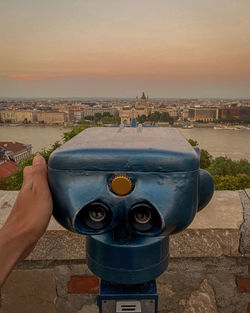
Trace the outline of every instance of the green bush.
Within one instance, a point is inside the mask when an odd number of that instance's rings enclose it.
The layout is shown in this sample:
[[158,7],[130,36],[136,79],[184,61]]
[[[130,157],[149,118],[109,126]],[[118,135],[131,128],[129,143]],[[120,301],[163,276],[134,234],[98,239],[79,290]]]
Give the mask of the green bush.
[[238,190],[243,189],[250,188],[250,176],[245,174],[238,174],[234,176],[230,175],[221,176],[217,175],[214,175],[213,177],[214,181],[216,190]]
[[71,131],[67,132],[64,133],[63,137],[63,141],[66,142],[68,141],[75,136],[85,129],[89,127],[87,126],[77,126],[79,127],[74,127]]
[[[220,157],[214,158],[205,150],[201,149],[200,167],[207,170],[213,177],[215,185],[215,190],[238,190],[243,189],[250,188],[250,164],[247,160],[243,160],[235,161],[227,157]],[[198,146],[198,142],[192,139],[188,139],[189,143],[193,146]]]
[[224,176],[229,175],[234,176],[238,174],[243,174],[250,175],[250,163],[246,160],[234,161],[231,159],[227,157],[218,157],[214,159],[213,159],[208,169],[211,174],[214,175]]

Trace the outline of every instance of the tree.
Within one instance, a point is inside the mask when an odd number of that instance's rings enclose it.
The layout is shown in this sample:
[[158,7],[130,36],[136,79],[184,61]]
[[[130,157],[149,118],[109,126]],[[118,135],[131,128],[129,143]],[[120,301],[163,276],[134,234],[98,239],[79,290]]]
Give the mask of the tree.
[[[212,159],[212,155],[209,154],[209,152],[203,149],[201,149],[200,152],[200,168],[205,169],[206,169],[210,166]],[[197,146],[199,145],[197,141],[192,139],[189,139],[188,142],[193,146]]]
[[112,117],[114,116],[109,113],[111,112],[103,112],[103,115],[101,116],[106,117]]
[[198,142],[196,140],[190,139],[188,141],[191,145],[192,146],[198,146]]
[[146,120],[147,119],[145,114],[138,116],[137,119],[138,123],[142,123],[141,124],[145,122]]
[[168,112],[165,112],[161,113],[160,117],[160,121],[163,122],[169,122],[171,119]]
[[160,119],[160,114],[161,116],[160,112],[157,111],[149,115],[148,120],[154,122],[158,122]]
[[86,126],[81,126],[75,127],[70,131],[69,132],[65,132],[63,136],[63,141],[66,142],[68,141],[75,136],[85,129],[89,127],[88,125],[84,125]]
[[207,151],[203,149],[200,150],[201,155],[200,160],[200,168],[205,169],[207,169],[210,165],[212,161],[212,155]]
[[246,160],[234,161],[231,159],[227,157],[216,157],[211,163],[211,164],[208,169],[211,174],[214,175],[224,176],[229,175],[234,176],[238,174],[245,174],[250,176],[250,163]]
[[170,119],[169,123],[170,125],[174,125],[174,120],[171,116]]
[[92,116],[87,116],[86,115],[85,120],[89,121],[93,121],[94,119],[94,117]]
[[102,114],[100,113],[95,113],[94,116],[94,121],[97,122],[101,121],[102,117]]

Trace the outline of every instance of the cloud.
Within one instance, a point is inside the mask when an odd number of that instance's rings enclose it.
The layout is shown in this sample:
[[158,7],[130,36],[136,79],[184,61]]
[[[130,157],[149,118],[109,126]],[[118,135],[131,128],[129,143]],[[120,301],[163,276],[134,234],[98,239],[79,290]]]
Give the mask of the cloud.
[[116,77],[119,75],[112,73],[98,73],[96,72],[92,73],[88,72],[83,73],[79,73],[75,72],[77,73],[65,73],[41,74],[13,74],[7,75],[8,78],[17,80],[30,81],[40,81],[53,80],[63,78],[109,78]]
[[17,80],[34,81],[40,81],[54,79],[57,77],[50,75],[41,75],[25,74],[11,74],[13,75],[8,75],[8,78]]

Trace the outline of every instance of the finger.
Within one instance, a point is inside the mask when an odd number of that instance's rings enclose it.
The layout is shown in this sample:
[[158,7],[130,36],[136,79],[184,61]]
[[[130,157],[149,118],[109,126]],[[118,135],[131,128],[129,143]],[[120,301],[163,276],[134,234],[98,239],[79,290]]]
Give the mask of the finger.
[[29,186],[29,185],[31,186],[33,181],[32,174],[32,166],[26,166],[23,171],[23,185],[21,186]]
[[33,185],[36,189],[47,188],[48,188],[47,175],[47,168],[45,160],[42,156],[38,155],[34,157],[32,167]]

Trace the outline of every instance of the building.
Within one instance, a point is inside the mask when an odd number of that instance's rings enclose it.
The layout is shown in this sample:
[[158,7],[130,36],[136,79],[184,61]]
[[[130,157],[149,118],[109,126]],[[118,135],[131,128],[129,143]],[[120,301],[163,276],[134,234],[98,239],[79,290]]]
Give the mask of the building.
[[19,170],[19,168],[14,162],[10,161],[5,161],[1,163],[0,164],[0,178],[4,178],[8,177],[18,170]]
[[31,111],[16,111],[14,112],[15,114],[15,123],[32,123],[33,121],[33,112]]
[[4,111],[0,111],[0,119],[2,122],[17,123],[32,123],[34,120],[32,111],[20,111],[2,110]]
[[237,120],[246,121],[250,121],[250,107],[246,106],[231,106],[233,107],[223,108],[221,110],[221,119],[224,120],[233,120],[233,119]]
[[80,122],[78,121],[82,121],[84,116],[84,112],[80,110],[75,110],[74,113],[74,120]]
[[74,122],[74,111],[71,107],[70,109],[65,109],[57,111],[60,113],[64,113],[66,114],[64,120],[65,118],[65,123],[66,121],[72,123]]
[[182,121],[183,120],[184,120],[188,119],[189,115],[189,110],[188,109],[184,109],[181,114]]
[[67,118],[68,122],[69,122],[73,123],[74,121],[74,110],[72,109],[68,109],[67,114]]
[[174,107],[171,107],[161,106],[156,108],[155,108],[151,110],[151,113],[157,112],[162,113],[166,112],[170,115],[169,116],[176,120],[177,118],[178,120],[179,112],[178,108]]
[[191,108],[193,109],[189,109],[189,113],[188,115],[190,120],[195,121],[199,121],[208,122],[216,120],[219,120],[220,116],[220,109],[218,108]]
[[140,103],[138,103],[138,97],[136,97],[136,107],[139,105],[143,107],[148,107],[150,103],[149,101],[149,97],[148,96],[146,97],[144,92],[143,92],[141,97],[140,98]]
[[136,118],[143,115],[147,116],[150,114],[151,110],[150,105],[149,98],[145,96],[145,95],[144,91],[140,99],[140,103],[138,100],[138,97],[136,97],[136,100],[135,105],[129,106],[125,106],[120,108],[119,112],[119,116],[121,119],[121,123],[125,125],[130,125],[133,118]]
[[18,164],[22,163],[22,161],[30,156],[32,151],[32,146],[29,144],[23,144],[18,142],[2,141],[0,143],[0,149],[1,153],[0,153],[2,160],[10,160]]
[[67,114],[63,112],[37,112],[37,119],[38,123],[51,124],[64,124],[67,120]]
[[4,110],[0,111],[0,119],[1,121],[7,123],[5,122],[13,123],[14,121],[14,111],[7,110]]
[[121,119],[121,123],[125,125],[130,125],[133,118],[137,118],[142,115],[148,116],[148,111],[146,108],[142,107],[122,107],[119,112],[119,116]]

